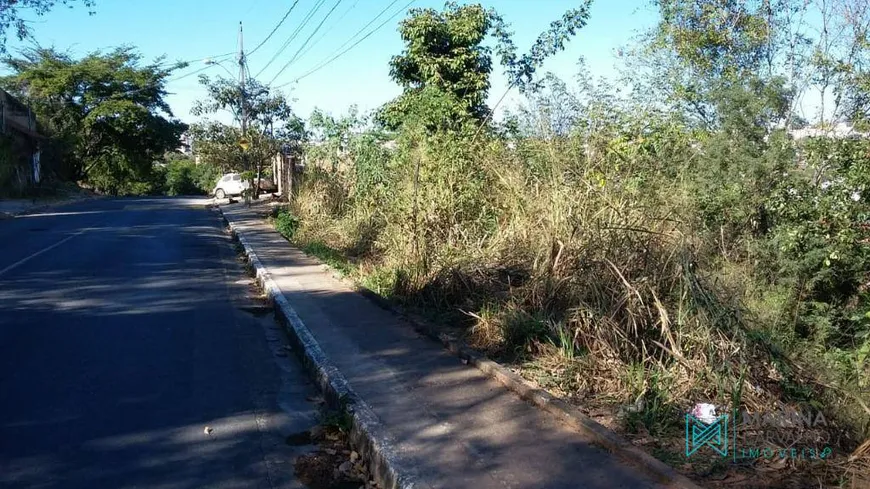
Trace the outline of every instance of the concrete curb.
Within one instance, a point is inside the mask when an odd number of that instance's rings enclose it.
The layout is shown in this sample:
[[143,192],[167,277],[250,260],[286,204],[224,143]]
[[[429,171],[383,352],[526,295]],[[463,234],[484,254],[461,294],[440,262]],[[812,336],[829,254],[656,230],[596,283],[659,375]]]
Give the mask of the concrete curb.
[[352,426],[350,434],[350,442],[359,452],[363,460],[367,462],[378,484],[387,489],[415,489],[429,486],[421,483],[415,469],[403,462],[394,448],[393,443],[373,410],[353,391],[340,371],[335,367],[322,350],[311,332],[299,317],[245,238],[225,216],[221,207],[217,206],[225,223],[231,231],[233,237],[240,242],[255,273],[256,279],[275,306],[276,315],[286,330],[297,354],[324,394],[327,401],[331,406],[346,408],[352,417]]

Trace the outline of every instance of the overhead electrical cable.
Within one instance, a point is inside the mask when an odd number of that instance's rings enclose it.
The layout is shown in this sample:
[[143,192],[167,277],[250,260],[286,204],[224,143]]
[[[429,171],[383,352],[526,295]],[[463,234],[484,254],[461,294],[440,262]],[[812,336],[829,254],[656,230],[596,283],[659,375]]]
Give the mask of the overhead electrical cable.
[[351,11],[358,5],[359,1],[360,0],[356,0],[351,6],[342,13],[332,26],[331,26],[325,31],[310,45],[299,55],[299,59],[301,59],[314,47],[321,41],[340,24],[340,23],[347,15]]
[[295,0],[294,2],[281,19],[278,23],[264,40],[249,52],[246,55],[250,55],[254,53],[266,44],[287,19],[290,15],[296,6],[299,2],[299,0]]
[[263,67],[259,70],[255,76],[255,78],[259,77],[283,52],[298,35],[325,2],[325,0],[319,0],[308,12],[300,24],[288,38],[281,47]]
[[307,77],[325,67],[333,62],[354,48],[383,27],[401,13],[417,1],[416,0],[412,0],[387,19],[350,46],[324,62],[300,76],[286,83],[279,85],[273,88],[280,88],[299,81]]
[[337,0],[321,21],[303,43],[293,56],[275,75],[269,83],[270,85],[279,76],[296,60],[300,52],[304,49],[334,11],[343,0]]

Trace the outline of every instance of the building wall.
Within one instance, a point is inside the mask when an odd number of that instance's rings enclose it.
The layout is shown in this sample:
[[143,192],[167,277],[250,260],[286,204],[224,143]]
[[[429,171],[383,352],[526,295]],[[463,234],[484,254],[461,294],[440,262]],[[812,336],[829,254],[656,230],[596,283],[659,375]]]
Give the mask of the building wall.
[[0,153],[0,194],[11,194],[22,193],[27,187],[40,182],[42,175],[40,160],[39,144],[41,137],[37,131],[36,121],[30,109],[5,91],[0,90],[0,134],[2,149]]

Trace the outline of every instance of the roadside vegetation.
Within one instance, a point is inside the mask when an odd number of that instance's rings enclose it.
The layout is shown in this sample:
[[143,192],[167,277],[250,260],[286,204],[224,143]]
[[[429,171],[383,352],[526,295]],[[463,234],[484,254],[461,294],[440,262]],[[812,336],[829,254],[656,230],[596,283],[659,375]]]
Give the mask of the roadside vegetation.
[[179,146],[179,136],[186,130],[186,126],[174,118],[166,101],[165,83],[172,72],[185,65],[160,61],[143,65],[141,55],[132,48],[125,47],[103,52],[95,52],[80,58],[53,49],[37,48],[26,50],[16,57],[6,57],[3,62],[12,74],[0,80],[0,85],[30,107],[36,117],[39,132],[46,138],[41,148],[46,180],[83,182],[98,192],[115,195],[148,193],[148,186],[153,179],[154,164]]
[[197,165],[194,160],[184,155],[176,153],[172,153],[166,156],[165,163],[156,165],[153,171],[152,185],[148,190],[148,194],[154,194],[174,196],[183,195],[209,195],[218,180],[221,176],[220,169],[212,165],[204,164]]
[[[399,27],[406,49],[391,62],[391,72],[404,94],[373,114],[336,117],[318,112],[308,121],[313,143],[306,150],[304,174],[290,207],[275,219],[279,230],[300,246],[341,265],[345,273],[382,295],[465,328],[467,341],[630,437],[666,461],[709,484],[739,482],[738,472],[751,472],[750,482],[779,487],[857,484],[870,470],[870,141],[865,137],[793,137],[794,130],[810,125],[823,129],[845,120],[860,130],[867,121],[870,10],[863,2],[837,1],[821,13],[830,30],[814,38],[801,19],[813,2],[659,2],[660,24],[624,52],[625,74],[618,84],[593,79],[580,62],[575,81],[535,74],[536,68],[586,23],[586,8],[568,12],[524,55],[519,56],[499,15],[475,5],[416,10]],[[697,401],[759,413],[788,408],[825,413],[826,427],[801,433],[800,445],[833,447],[835,456],[826,460],[754,460],[743,463],[683,457],[683,417]],[[495,124],[485,103],[494,55],[527,103]],[[817,89],[829,104],[820,116],[800,117],[798,96]]]

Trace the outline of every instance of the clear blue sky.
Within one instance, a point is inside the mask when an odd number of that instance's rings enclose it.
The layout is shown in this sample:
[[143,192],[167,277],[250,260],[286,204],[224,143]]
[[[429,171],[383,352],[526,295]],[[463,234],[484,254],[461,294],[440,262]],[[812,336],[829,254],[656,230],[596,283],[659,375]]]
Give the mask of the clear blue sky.
[[[96,14],[90,17],[84,8],[58,8],[33,23],[34,37],[42,45],[71,50],[76,55],[126,44],[136,46],[148,60],[164,54],[174,60],[198,60],[236,50],[239,20],[244,23],[246,49],[250,50],[261,42],[280,20],[294,0],[97,0]],[[285,88],[295,101],[295,109],[300,116],[307,117],[315,106],[336,114],[345,112],[352,103],[364,110],[374,109],[398,94],[400,90],[389,78],[388,60],[403,49],[396,27],[407,12],[403,12],[352,50],[320,71]],[[575,75],[577,58],[584,56],[593,74],[606,76],[613,73],[615,49],[630,42],[632,37],[655,22],[655,13],[646,0],[597,0],[593,5],[589,23],[571,42],[567,50],[549,59],[542,71],[551,71],[567,79]],[[275,79],[276,85],[291,81],[318,65],[388,5],[393,0],[343,0],[311,41],[319,41]],[[485,7],[495,7],[512,26],[518,47],[523,53],[550,23],[581,2],[564,0],[483,0]],[[279,49],[318,0],[300,0],[289,18],[268,42],[248,59],[251,74],[257,74]],[[189,122],[196,119],[189,113],[193,102],[204,95],[195,75],[171,83],[169,101],[177,117]],[[281,55],[258,78],[266,83],[290,60],[336,0],[326,0],[320,9]],[[499,67],[495,67],[490,95],[492,107],[506,87]],[[443,1],[417,0],[411,7],[443,8]],[[409,0],[399,0],[371,29],[407,4]],[[202,61],[196,61],[176,77],[203,67]],[[227,74],[221,67],[213,66],[204,73]],[[226,58],[228,69],[235,71],[232,58]],[[9,47],[14,50],[21,44],[12,42]]]

